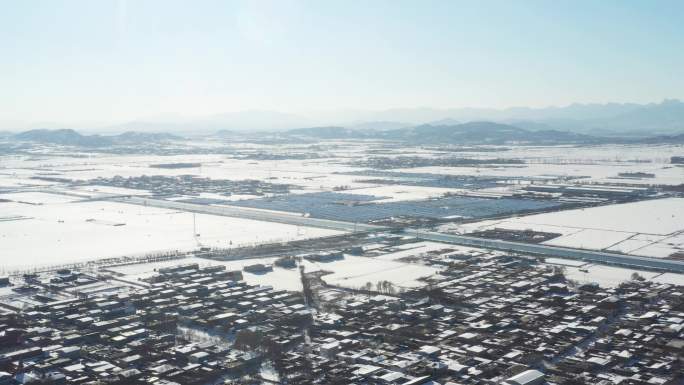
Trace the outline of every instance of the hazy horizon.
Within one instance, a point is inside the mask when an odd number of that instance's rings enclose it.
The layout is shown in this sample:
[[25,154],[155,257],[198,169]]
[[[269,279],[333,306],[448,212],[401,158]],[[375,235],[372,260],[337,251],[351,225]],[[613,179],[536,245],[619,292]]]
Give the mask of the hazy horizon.
[[[187,127],[204,123],[219,129],[226,129],[240,131],[266,131],[321,126],[363,127],[377,125],[407,125],[431,124],[449,120],[458,123],[477,121],[487,121],[509,123],[520,121],[539,122],[554,121],[553,117],[542,118],[538,116],[561,114],[566,110],[579,109],[595,109],[595,114],[605,114],[602,109],[610,111],[611,107],[629,107],[640,108],[652,106],[663,106],[671,102],[684,109],[684,103],[678,99],[666,99],[647,103],[619,103],[615,102],[601,103],[572,103],[567,105],[535,107],[527,106],[514,106],[501,108],[469,107],[438,108],[426,106],[414,107],[401,107],[373,110],[350,109],[346,110],[311,111],[300,113],[289,113],[280,111],[251,109],[198,116],[186,116],[179,114],[162,114],[113,122],[78,121],[74,122],[24,122],[0,121],[0,130],[15,132],[36,129],[57,129],[66,128],[95,133],[117,133],[126,131],[191,132]],[[199,132],[213,131],[212,129],[198,127]],[[571,119],[582,120],[579,116]]]
[[5,3],[0,14],[0,46],[4,59],[0,64],[0,129],[49,127],[101,128],[128,122],[194,119],[246,111],[272,111],[311,119],[313,124],[339,120],[348,112],[419,108],[492,108],[566,106],[575,103],[657,103],[665,99],[684,99],[684,77],[677,76],[684,66],[684,53],[676,48],[684,45],[684,29],[678,19],[684,9],[684,3],[673,1],[641,2],[477,2],[432,1],[420,4],[408,1],[361,3],[296,1],[232,2],[122,1],[28,1]]

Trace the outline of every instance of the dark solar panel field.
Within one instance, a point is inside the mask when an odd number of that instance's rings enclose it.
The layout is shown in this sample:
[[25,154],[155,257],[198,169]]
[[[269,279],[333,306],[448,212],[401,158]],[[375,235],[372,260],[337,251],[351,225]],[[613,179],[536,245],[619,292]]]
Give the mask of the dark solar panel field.
[[303,194],[292,194],[268,198],[255,199],[230,202],[230,205],[244,207],[300,213],[308,213],[311,217],[325,219],[353,222],[365,222],[393,217],[405,216],[431,218],[441,218],[453,216],[458,216],[470,218],[484,218],[533,210],[546,209],[561,206],[558,202],[511,198],[494,199],[474,197],[449,197],[435,200],[373,203],[383,197],[353,194],[326,192]]
[[373,179],[373,183],[384,184],[399,184],[413,186],[453,188],[461,188],[480,189],[498,186],[503,178],[497,177],[460,175],[445,175],[426,173],[412,173],[376,170],[363,170],[358,171],[343,173],[349,175],[357,175],[361,177],[383,178],[381,179]]

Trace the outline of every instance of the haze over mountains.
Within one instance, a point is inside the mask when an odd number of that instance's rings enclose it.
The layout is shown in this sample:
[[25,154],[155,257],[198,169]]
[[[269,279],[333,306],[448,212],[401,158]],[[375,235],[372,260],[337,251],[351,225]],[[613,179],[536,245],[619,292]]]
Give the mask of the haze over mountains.
[[[113,126],[78,128],[85,133],[110,133],[110,135],[86,135],[77,138],[78,132],[65,130],[50,134],[38,130],[14,138],[46,141],[41,135],[48,135],[52,143],[79,143],[83,145],[103,145],[133,140],[130,132],[147,133],[159,132],[186,135],[206,135],[218,132],[273,133],[305,135],[320,138],[372,138],[429,142],[431,138],[483,143],[517,141],[537,143],[550,142],[591,142],[601,138],[613,137],[617,139],[667,137],[684,133],[684,103],[677,100],[666,100],[660,103],[642,104],[627,103],[591,104],[575,104],[564,107],[532,108],[522,107],[499,110],[493,109],[463,108],[450,109],[416,108],[392,109],[380,111],[348,111],[312,113],[306,116],[269,111],[245,111],[195,118],[170,117],[158,120],[140,120]],[[141,137],[142,140],[159,140],[165,138]],[[129,132],[122,137],[111,134]],[[73,128],[59,126],[53,127],[44,128]]]
[[663,135],[632,137],[602,136],[583,134],[568,131],[552,130],[530,130],[507,124],[483,121],[478,121],[459,124],[428,124],[389,130],[362,130],[331,126],[317,127],[289,130],[281,134],[294,137],[307,137],[317,139],[379,139],[396,141],[411,144],[454,144],[459,145],[498,144],[521,143],[538,145],[549,144],[591,144],[614,143],[620,144],[639,143],[684,143],[684,133],[669,135]]
[[439,125],[450,125],[475,121],[488,121],[510,124],[530,130],[554,130],[610,136],[646,136],[684,132],[684,103],[678,100],[665,100],[659,103],[641,104],[630,103],[588,104],[574,104],[564,107],[531,108],[519,107],[504,109],[459,108],[451,109],[421,108],[402,108],[373,111],[352,110],[295,114],[254,110],[229,113],[193,119],[176,119],[164,121],[139,121],[108,127],[112,130],[121,131],[133,130],[137,131],[208,132],[220,130],[249,131],[262,130],[269,131],[318,126],[340,126],[349,128],[386,130],[426,124]]
[[[464,145],[480,145],[525,144],[538,145],[571,144],[638,143],[684,143],[684,134],[641,137],[622,137],[596,136],[566,131],[552,130],[530,130],[506,124],[482,121],[457,124],[428,124],[384,130],[358,129],[334,126],[311,127],[280,131],[262,132],[245,132],[221,130],[211,135],[229,140],[250,138],[254,139],[273,138],[284,140],[345,140],[349,139],[364,140],[385,140],[404,143],[411,145],[436,145],[441,144]],[[85,135],[70,129],[59,129],[55,130],[37,129],[16,134],[6,133],[0,136],[9,141],[43,143],[84,147],[105,147],[119,145],[143,145],[153,143],[161,143],[184,139],[179,136],[166,133],[127,132],[116,135]]]
[[53,130],[45,129],[37,129],[23,132],[16,134],[4,133],[0,133],[0,138],[4,136],[5,138],[10,140],[57,144],[63,145],[87,147],[102,147],[114,145],[131,144],[139,144],[149,142],[159,142],[172,140],[181,138],[175,135],[164,133],[125,132],[117,135],[83,135],[71,129],[57,129]]
[[501,144],[515,142],[542,144],[543,143],[589,143],[601,140],[600,138],[568,132],[552,130],[538,131],[531,131],[510,125],[483,121],[458,124],[429,124],[386,130],[363,130],[340,127],[318,127],[290,130],[286,134],[297,136],[311,137],[321,139],[383,139],[418,144],[438,144],[442,143],[459,144]]

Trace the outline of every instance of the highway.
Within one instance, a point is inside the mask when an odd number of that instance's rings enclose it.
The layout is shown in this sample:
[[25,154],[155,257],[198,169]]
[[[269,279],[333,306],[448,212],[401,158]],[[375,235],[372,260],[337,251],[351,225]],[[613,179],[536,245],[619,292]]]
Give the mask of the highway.
[[407,229],[404,232],[420,239],[457,244],[467,246],[483,247],[492,249],[552,257],[580,260],[626,267],[662,270],[680,273],[684,273],[684,261],[661,259],[587,250],[545,245],[524,243],[448,234]]
[[387,228],[361,223],[354,223],[313,218],[302,215],[285,213],[241,207],[223,206],[216,206],[163,200],[131,196],[120,196],[116,197],[109,197],[108,200],[122,203],[126,203],[152,207],[172,209],[204,214],[216,215],[262,221],[273,222],[300,226],[304,226],[351,232],[364,231],[380,231]]
[[[421,239],[467,246],[481,247],[512,252],[585,261],[634,268],[648,269],[684,273],[684,261],[650,258],[637,256],[563,247],[498,240],[409,229],[405,229],[404,233]],[[124,203],[179,210],[197,213],[240,218],[254,220],[353,232],[362,231],[383,231],[389,229],[381,226],[313,218],[302,215],[240,207],[216,206],[171,201],[132,196],[115,196],[104,199]]]

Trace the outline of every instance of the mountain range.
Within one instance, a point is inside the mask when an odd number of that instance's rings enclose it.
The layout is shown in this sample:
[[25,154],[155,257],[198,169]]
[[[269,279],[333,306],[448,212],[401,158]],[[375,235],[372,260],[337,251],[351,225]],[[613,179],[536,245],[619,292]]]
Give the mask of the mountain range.
[[86,147],[100,147],[116,145],[135,144],[150,142],[164,142],[173,140],[182,139],[178,136],[166,133],[154,133],[126,132],[116,135],[83,135],[71,129],[57,129],[53,130],[45,129],[36,129],[6,136],[10,140],[35,142]]
[[670,99],[658,103],[640,104],[632,103],[574,104],[563,107],[534,108],[520,107],[501,109],[471,108],[438,109],[432,108],[399,108],[376,111],[350,110],[301,114],[289,114],[272,111],[254,110],[215,115],[208,117],[171,122],[172,126],[160,124],[137,122],[126,124],[120,127],[128,130],[145,131],[151,129],[168,131],[170,126],[184,132],[228,130],[237,131],[282,131],[301,127],[324,126],[339,126],[352,129],[369,130],[391,130],[427,124],[435,126],[450,126],[465,122],[484,121],[506,124],[533,131],[563,131],[604,136],[632,137],[676,134],[684,131],[684,102]]
[[517,143],[546,144],[575,143],[599,143],[606,139],[583,134],[554,130],[543,130],[533,131],[506,124],[482,121],[457,124],[429,124],[386,130],[362,130],[331,126],[306,128],[290,130],[282,134],[286,136],[305,137],[320,139],[379,139],[405,142],[413,144],[494,144]]
[[[387,110],[374,112],[356,112],[356,121],[363,121],[366,126],[371,126],[374,121],[392,121],[398,124],[413,125],[423,124],[442,125],[451,125],[456,122],[485,121],[509,124],[531,130],[555,130],[606,136],[649,136],[661,134],[671,134],[684,132],[684,103],[678,100],[671,99],[656,103],[643,104],[629,103],[587,104],[574,104],[564,107],[531,108],[519,107],[504,109],[463,108],[451,109],[416,108]],[[349,124],[340,124],[346,127],[353,127]]]
[[[475,121],[459,123],[451,119],[446,119],[427,124],[400,126],[385,124],[386,129],[355,128],[338,126],[320,126],[264,132],[246,132],[227,130],[218,130],[213,136],[239,140],[246,138],[252,139],[274,137],[291,140],[306,139],[323,140],[342,139],[386,140],[414,144],[444,144],[467,145],[490,144],[508,144],[515,143],[541,145],[546,144],[591,144],[614,143],[684,143],[684,129],[675,134],[664,134],[632,136],[618,136],[580,133],[568,130],[558,130],[538,122],[533,128],[488,121]],[[126,132],[116,135],[84,135],[71,129],[38,129],[15,134],[5,134],[5,140],[26,141],[88,147],[99,147],[119,145],[166,142],[183,138],[169,133]]]
[[[282,131],[304,127],[338,126],[356,130],[391,130],[423,125],[442,126],[451,126],[466,122],[483,121],[505,124],[532,131],[562,131],[601,136],[628,137],[643,137],[684,133],[684,103],[674,99],[667,99],[658,103],[639,104],[635,103],[573,104],[567,106],[538,108],[518,107],[502,109],[480,108],[398,108],[372,111],[368,110],[350,110],[318,111],[296,114],[265,110],[250,110],[218,114],[200,117],[185,117],[174,114],[151,117],[108,126],[96,125],[69,125],[47,124],[23,126],[27,128],[52,128],[63,127],[76,128],[93,133],[116,133],[128,131],[143,132],[167,132],[185,135],[200,135],[225,130],[237,132]],[[14,128],[8,123],[0,122],[0,128],[5,130]]]

